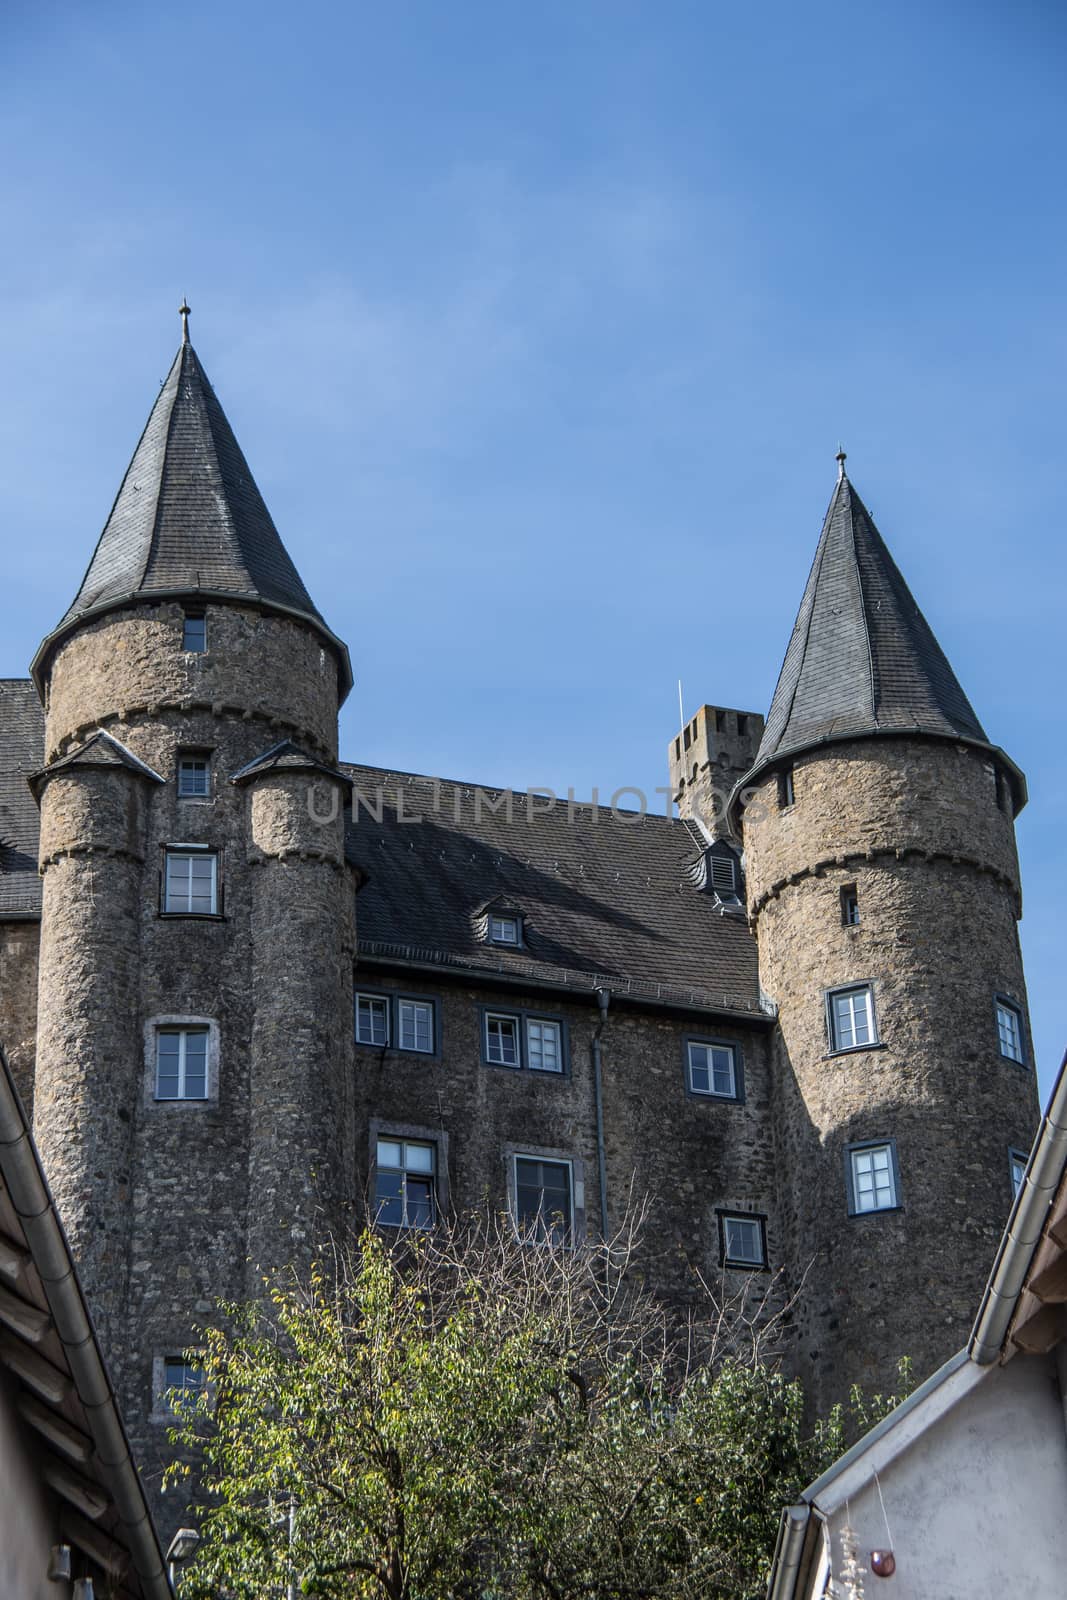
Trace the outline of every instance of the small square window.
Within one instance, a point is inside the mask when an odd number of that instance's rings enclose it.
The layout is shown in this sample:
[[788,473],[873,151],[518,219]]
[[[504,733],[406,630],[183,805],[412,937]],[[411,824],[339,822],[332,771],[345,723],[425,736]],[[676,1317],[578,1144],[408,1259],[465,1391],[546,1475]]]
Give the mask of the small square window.
[[362,994],[356,994],[356,1041],[361,1044],[383,1047],[389,1043],[389,1002],[385,997]]
[[167,848],[165,852],[163,911],[173,915],[216,915],[218,908],[218,858],[215,852],[206,850],[184,850]]
[[878,1042],[876,1029],[871,986],[867,984],[831,992],[827,996],[827,1010],[830,1051],[836,1052],[865,1047]]
[[208,1028],[162,1028],[157,1031],[155,1096],[157,1100],[205,1100],[208,1096]]
[[765,1223],[763,1217],[749,1214],[732,1214],[720,1213],[720,1242],[722,1265],[749,1268],[760,1268],[766,1265]]
[[687,1043],[688,1085],[692,1094],[734,1099],[738,1098],[738,1082],[736,1048],[732,1045],[690,1039]]
[[794,775],[791,766],[781,770],[778,775],[778,799],[780,809],[786,809],[795,805]]
[[162,1365],[162,1404],[164,1409],[175,1411],[178,1406],[194,1403],[206,1388],[206,1376],[202,1368],[189,1362],[183,1356],[165,1356]]
[[516,1224],[520,1232],[541,1242],[564,1243],[570,1239],[572,1222],[571,1168],[569,1162],[545,1160],[531,1156],[515,1155],[515,1170]]
[[180,798],[201,798],[210,796],[211,780],[210,759],[206,756],[181,756],[178,761],[177,780],[177,791]]
[[559,1073],[563,1070],[561,1027],[557,1021],[528,1018],[526,1024],[527,1067],[532,1070]]
[[1013,1197],[1017,1196],[1023,1184],[1028,1163],[1028,1155],[1020,1150],[1009,1149],[1009,1169]]
[[850,1212],[855,1215],[894,1209],[899,1205],[895,1152],[891,1141],[883,1144],[854,1147],[848,1151]]
[[430,1228],[436,1222],[436,1195],[435,1190],[436,1152],[433,1144],[386,1137],[379,1137],[376,1147],[375,1188],[375,1220],[381,1225],[405,1228]]
[[431,1054],[435,1052],[434,1029],[434,1007],[432,1002],[401,999],[397,1001],[398,1048],[403,1051]]
[[184,618],[182,651],[189,653],[203,653],[207,650],[206,627],[206,614],[201,612],[186,612]]
[[996,1005],[996,1016],[1000,1053],[1004,1057],[1021,1064],[1025,1062],[1025,1055],[1023,1039],[1022,1016],[1018,1007],[1005,1000],[997,1000]]
[[491,915],[489,921],[489,939],[491,943],[505,946],[518,947],[521,943],[521,920],[517,915]]
[[840,894],[841,920],[843,926],[858,926],[860,922],[860,912],[857,887],[854,883],[842,887]]
[[486,1036],[485,1043],[487,1061],[493,1064],[515,1067],[519,1065],[518,1025],[516,1017],[487,1013],[485,1019]]

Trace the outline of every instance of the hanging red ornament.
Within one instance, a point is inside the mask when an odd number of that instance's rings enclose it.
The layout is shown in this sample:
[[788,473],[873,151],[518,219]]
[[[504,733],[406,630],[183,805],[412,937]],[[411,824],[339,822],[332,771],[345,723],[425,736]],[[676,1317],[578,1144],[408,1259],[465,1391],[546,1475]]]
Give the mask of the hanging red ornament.
[[870,1571],[877,1576],[885,1578],[891,1577],[895,1573],[896,1567],[895,1557],[892,1550],[875,1550],[870,1553]]

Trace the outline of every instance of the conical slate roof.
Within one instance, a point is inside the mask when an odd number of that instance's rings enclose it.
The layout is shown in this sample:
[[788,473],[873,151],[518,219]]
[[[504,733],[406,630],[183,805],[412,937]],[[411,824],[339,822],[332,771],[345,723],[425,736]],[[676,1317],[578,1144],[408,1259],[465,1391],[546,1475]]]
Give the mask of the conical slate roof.
[[342,696],[352,684],[347,648],[326,627],[284,546],[227,419],[195,351],[185,337],[153,407],[76,598],[58,626],[42,644],[33,667],[39,679],[47,656],[57,641],[86,618],[135,600],[179,596],[247,600],[301,617],[325,636],[339,656]]
[[[867,510],[842,468],[827,514],[753,768],[740,782],[749,785],[762,771],[781,760],[830,741],[897,734],[947,738],[993,749],[970,703]],[[1017,799],[1026,796],[1022,775],[1002,752],[996,751],[1017,781]]]

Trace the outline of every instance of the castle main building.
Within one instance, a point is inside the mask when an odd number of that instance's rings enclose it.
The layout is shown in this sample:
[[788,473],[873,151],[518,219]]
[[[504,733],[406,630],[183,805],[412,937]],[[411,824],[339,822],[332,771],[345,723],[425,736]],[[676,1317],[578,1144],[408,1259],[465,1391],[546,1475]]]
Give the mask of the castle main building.
[[352,684],[348,654],[304,589],[187,335],[153,408],[74,603],[40,646],[29,680],[0,681],[0,1036],[16,1073],[150,1488],[167,1458],[165,1387],[183,1380],[181,1353],[217,1299],[255,1293],[262,1269],[305,1257],[325,1234],[375,1213],[383,1227],[429,1226],[440,1211],[492,1202],[528,1226],[583,1237],[614,1227],[634,1194],[651,1197],[647,1273],[663,1295],[684,1301],[698,1271],[737,1286],[780,1270],[801,1292],[794,1363],[823,1401],[854,1380],[886,1384],[901,1353],[925,1376],[962,1342],[1012,1198],[1012,1170],[1029,1146],[1038,1108],[1017,929],[1020,901],[1013,818],[1026,799],[1023,776],[983,729],[842,466],[768,718],[707,704],[671,741],[669,763],[678,820],[346,764],[337,755],[337,711]]

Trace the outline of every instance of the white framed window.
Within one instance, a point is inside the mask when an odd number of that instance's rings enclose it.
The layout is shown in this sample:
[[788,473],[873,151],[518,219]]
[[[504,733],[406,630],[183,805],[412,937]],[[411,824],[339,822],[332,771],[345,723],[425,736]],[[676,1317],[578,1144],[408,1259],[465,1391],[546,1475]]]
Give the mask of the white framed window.
[[572,1169],[570,1161],[549,1159],[519,1153],[514,1156],[514,1187],[515,1223],[520,1233],[537,1241],[556,1244],[569,1242],[573,1231]]
[[402,1051],[431,1054],[435,1052],[434,1002],[399,998],[397,1002],[397,1046]]
[[155,1099],[160,1100],[206,1100],[208,1096],[208,1055],[209,1029],[205,1027],[159,1027],[156,1034]]
[[1024,1039],[1021,1010],[1011,1002],[998,998],[996,1002],[996,1018],[1000,1055],[1022,1065],[1025,1061]]
[[1024,1181],[1028,1160],[1028,1154],[1015,1149],[1009,1149],[1009,1164],[1010,1178],[1013,1198],[1018,1195]]
[[183,755],[178,758],[177,773],[177,793],[180,798],[204,798],[209,796],[211,791],[211,769],[210,758],[206,755]]
[[490,943],[506,946],[517,947],[521,944],[521,919],[516,913],[490,914],[488,932]]
[[850,1212],[857,1215],[893,1209],[899,1206],[899,1185],[895,1149],[891,1141],[879,1144],[869,1144],[851,1147],[847,1150]]
[[361,1044],[383,1047],[389,1043],[389,1001],[385,996],[357,993],[356,998],[356,1041]]
[[218,857],[216,852],[194,846],[166,847],[164,855],[163,909],[165,913],[181,915],[215,915],[218,909]]
[[189,653],[204,653],[207,648],[206,614],[202,612],[188,612],[184,614],[182,651]]
[[526,1019],[526,1066],[532,1070],[559,1073],[563,1070],[561,1027],[558,1021],[530,1017]]
[[761,1215],[719,1212],[721,1265],[748,1268],[760,1268],[766,1265],[765,1219]]
[[205,1393],[211,1401],[212,1395],[204,1370],[186,1353],[174,1353],[155,1356],[152,1363],[152,1393],[153,1401],[150,1420],[171,1423],[178,1407],[194,1403]]
[[877,1042],[872,990],[869,983],[832,991],[827,994],[827,1013],[830,1050],[835,1052],[864,1047]]
[[376,1142],[375,1185],[375,1221],[382,1225],[403,1228],[430,1228],[436,1222],[436,1148],[434,1143],[379,1136]]
[[519,1066],[519,1044],[518,1019],[513,1016],[486,1012],[485,1017],[485,1042],[486,1060],[492,1064],[515,1067]]
[[736,1046],[726,1043],[691,1039],[686,1042],[687,1078],[690,1093],[732,1099],[739,1098],[739,1078]]

